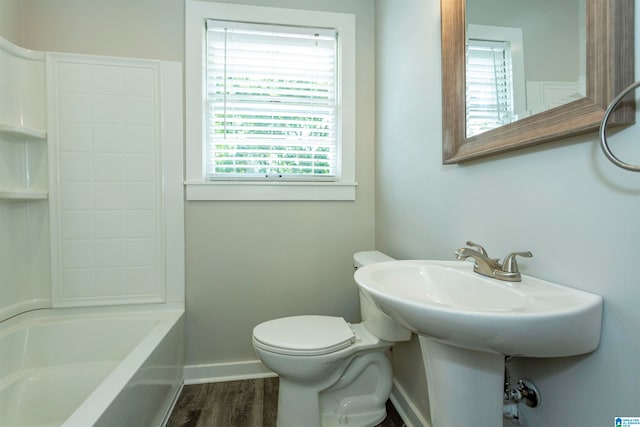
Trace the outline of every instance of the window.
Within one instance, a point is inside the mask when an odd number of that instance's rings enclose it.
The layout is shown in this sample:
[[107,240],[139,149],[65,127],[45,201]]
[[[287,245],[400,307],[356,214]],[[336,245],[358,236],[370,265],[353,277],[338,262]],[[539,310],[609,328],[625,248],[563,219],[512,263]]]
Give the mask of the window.
[[467,31],[466,86],[466,109],[467,137],[473,136],[519,119],[527,115],[524,74],[524,63],[522,37],[521,29],[516,28],[474,25],[469,25]]
[[466,85],[466,110],[467,138],[511,122],[514,116],[513,105],[513,92],[510,47],[509,42],[469,39],[467,46]]
[[187,198],[193,200],[207,199],[324,200],[353,200],[355,196],[355,28],[353,15],[194,1],[188,1],[186,18],[187,64],[186,92],[187,100]]
[[207,100],[206,129],[207,175],[209,179],[226,178],[308,179],[335,178],[337,165],[336,104],[336,31],[314,28],[272,26],[209,20],[207,24],[207,51],[206,96]]

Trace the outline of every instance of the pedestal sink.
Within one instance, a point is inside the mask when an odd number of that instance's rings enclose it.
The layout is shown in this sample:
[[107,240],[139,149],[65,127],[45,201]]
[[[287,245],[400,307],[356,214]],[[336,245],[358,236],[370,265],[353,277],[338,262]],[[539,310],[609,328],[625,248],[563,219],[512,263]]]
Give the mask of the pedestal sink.
[[473,425],[485,427],[502,427],[502,408],[504,364],[504,356],[543,357],[561,357],[588,353],[596,349],[600,339],[602,308],[602,297],[593,294],[524,275],[521,282],[505,282],[474,273],[472,261],[393,261],[368,265],[357,270],[354,277],[359,287],[368,294],[383,312],[419,335],[427,375],[432,427],[448,427],[458,425]]

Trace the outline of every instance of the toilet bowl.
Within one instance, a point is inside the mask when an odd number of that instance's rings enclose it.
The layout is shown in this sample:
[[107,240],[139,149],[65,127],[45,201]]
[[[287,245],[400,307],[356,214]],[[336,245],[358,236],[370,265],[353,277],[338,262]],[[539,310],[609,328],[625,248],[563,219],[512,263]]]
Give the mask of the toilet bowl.
[[[253,346],[262,363],[279,376],[279,387],[277,427],[331,427],[335,426],[362,427],[374,426],[386,417],[385,405],[392,388],[392,370],[386,352],[394,343],[410,339],[411,333],[381,312],[364,293],[360,292],[361,323],[350,324],[340,317],[311,315],[289,317],[271,320],[257,325],[253,331]],[[393,259],[377,251],[358,252],[354,256],[354,266],[357,268],[367,264],[392,260]]]

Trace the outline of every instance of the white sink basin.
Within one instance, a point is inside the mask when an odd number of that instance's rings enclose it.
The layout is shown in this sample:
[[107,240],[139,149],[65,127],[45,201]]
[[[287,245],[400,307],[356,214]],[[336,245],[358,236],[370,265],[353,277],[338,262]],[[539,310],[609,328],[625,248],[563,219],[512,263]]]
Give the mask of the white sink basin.
[[432,427],[475,425],[485,427],[502,427],[505,356],[550,357],[570,356],[591,352],[597,348],[601,331],[602,297],[524,275],[521,282],[508,282],[490,278],[473,272],[473,263],[464,261],[391,261],[365,266],[357,270],[354,277],[360,288],[389,316],[419,335],[427,381]]
[[394,261],[368,265],[357,270],[354,277],[358,285],[367,292],[384,312],[417,334],[430,337],[443,343],[468,349],[514,356],[541,357],[554,357],[576,355],[591,352],[597,348],[601,332],[602,298],[596,295],[524,275],[521,282],[506,282],[473,273],[473,263],[464,261],[422,261]]

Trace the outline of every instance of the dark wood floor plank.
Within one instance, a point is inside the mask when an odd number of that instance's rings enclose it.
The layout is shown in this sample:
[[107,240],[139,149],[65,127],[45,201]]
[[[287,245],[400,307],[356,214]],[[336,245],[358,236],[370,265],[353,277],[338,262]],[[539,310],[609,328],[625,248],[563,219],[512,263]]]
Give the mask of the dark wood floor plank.
[[277,412],[279,383],[277,378],[271,378],[264,382],[264,400],[263,427],[276,427]]
[[[185,385],[174,408],[166,427],[276,427],[277,410],[278,378],[262,379],[193,385]],[[387,418],[376,427],[405,427],[404,423],[391,403],[387,401]]]
[[406,427],[406,425],[398,413],[393,405],[389,399],[386,404],[387,416],[383,422],[375,427]]

